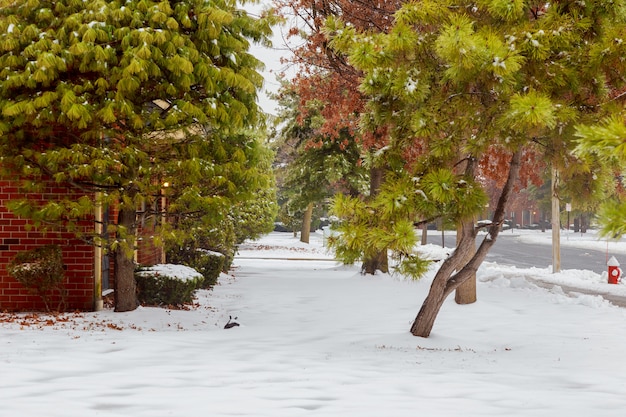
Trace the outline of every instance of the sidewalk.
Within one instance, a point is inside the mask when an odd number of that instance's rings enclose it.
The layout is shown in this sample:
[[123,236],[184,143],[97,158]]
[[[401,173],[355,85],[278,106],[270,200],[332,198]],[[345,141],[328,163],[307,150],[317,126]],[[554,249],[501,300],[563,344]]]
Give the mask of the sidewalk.
[[[513,281],[521,279],[530,284],[553,291],[561,291],[569,296],[576,297],[582,295],[600,297],[620,307],[626,307],[626,279],[618,284],[608,284],[606,273],[600,274],[584,270],[564,270],[553,274],[550,268],[530,268],[526,269],[500,265],[490,262],[484,262],[478,272],[478,281],[487,282],[503,279]],[[301,242],[292,233],[276,232],[271,233],[254,242],[249,241],[240,246],[237,258],[244,259],[261,259],[268,256],[273,259],[333,261],[333,254],[328,252],[324,245],[324,236],[320,230],[311,234],[309,244]],[[626,253],[626,243],[625,239],[613,240],[600,239],[593,229],[584,234],[562,231],[561,236],[561,246],[568,246],[604,251],[608,250],[612,253]],[[502,233],[511,233],[522,242],[551,246],[552,233],[548,231],[514,229]],[[423,254],[432,259],[444,259],[450,250],[434,243],[416,248]],[[442,234],[438,231],[428,231],[432,242]],[[445,235],[452,235],[456,232],[447,231]]]

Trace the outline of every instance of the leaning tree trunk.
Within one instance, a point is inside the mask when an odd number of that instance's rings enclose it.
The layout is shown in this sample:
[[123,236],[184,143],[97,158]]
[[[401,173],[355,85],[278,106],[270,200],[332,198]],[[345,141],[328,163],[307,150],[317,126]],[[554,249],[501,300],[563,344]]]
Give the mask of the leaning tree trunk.
[[502,190],[494,215],[493,221],[488,230],[488,234],[472,257],[467,261],[468,254],[472,253],[475,243],[476,231],[464,234],[452,255],[445,260],[435,276],[429,292],[410,330],[413,335],[423,337],[428,337],[432,330],[436,318],[446,298],[455,290],[474,275],[489,251],[495,242],[504,219],[506,206],[519,172],[521,149],[513,154],[510,165],[508,178]]
[[[470,261],[476,251],[476,246],[475,241],[477,230],[475,230],[475,218],[473,217],[462,219],[457,223],[457,236],[456,243],[458,247],[464,235],[471,235],[473,238],[472,242],[467,242],[468,248],[465,258],[458,260],[463,265]],[[460,305],[475,303],[477,298],[476,289],[476,274],[474,274],[458,287],[455,292],[455,302]],[[477,162],[475,158],[466,158],[465,169],[464,175],[468,177],[475,177],[477,168]]]
[[314,207],[313,203],[309,203],[303,217],[303,221],[301,229],[301,236],[300,241],[304,243],[309,243],[310,239],[310,235],[312,215],[313,209]]
[[[471,304],[477,301],[477,291],[476,274],[474,274],[458,287],[455,292],[455,303],[462,305]],[[470,220],[465,220],[460,223],[457,229],[457,245],[460,244],[463,235],[470,234],[475,237],[476,234],[474,230],[474,219],[468,219]],[[470,246],[465,259],[461,260],[462,263],[466,263],[472,258],[476,251],[475,238],[473,241],[467,244]]]
[[137,308],[138,304],[136,290],[136,284],[134,276],[135,268],[134,256],[135,226],[135,221],[136,211],[124,208],[120,208],[118,215],[118,226],[123,232],[122,236],[118,230],[118,240],[127,242],[125,245],[118,245],[115,251],[115,284],[114,288],[115,304],[115,312],[131,311]]

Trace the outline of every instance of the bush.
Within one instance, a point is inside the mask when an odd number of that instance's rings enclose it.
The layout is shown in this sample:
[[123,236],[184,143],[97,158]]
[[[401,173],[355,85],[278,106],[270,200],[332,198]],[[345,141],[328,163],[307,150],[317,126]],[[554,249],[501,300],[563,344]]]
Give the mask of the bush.
[[203,275],[204,279],[203,288],[210,288],[216,284],[220,274],[223,269],[226,258],[222,253],[200,249],[196,251],[200,254],[196,257],[194,268]]
[[9,274],[24,286],[31,293],[39,296],[43,301],[45,305],[46,311],[51,311],[50,305],[55,291],[59,294],[60,300],[55,310],[60,311],[65,308],[66,291],[63,285],[64,273],[61,247],[57,245],[46,245],[31,250],[18,253],[9,264],[7,268]]
[[215,285],[220,274],[224,268],[226,258],[222,253],[204,249],[180,249],[169,251],[166,258],[172,263],[181,264],[193,268],[197,271],[204,277],[203,288],[210,288]]
[[182,265],[162,264],[138,270],[135,274],[139,302],[145,305],[154,305],[181,306],[192,302],[195,291],[202,286],[204,278],[201,274],[192,268]]

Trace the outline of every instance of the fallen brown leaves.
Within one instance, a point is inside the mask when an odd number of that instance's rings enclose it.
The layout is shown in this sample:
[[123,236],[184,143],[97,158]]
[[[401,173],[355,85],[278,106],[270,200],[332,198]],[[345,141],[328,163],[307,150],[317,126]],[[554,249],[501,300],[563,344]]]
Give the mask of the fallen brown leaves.
[[269,245],[254,244],[256,245],[251,245],[249,246],[251,247],[247,249],[262,250],[283,250],[293,252],[309,252],[310,250],[309,248],[289,247],[285,246]]
[[[20,330],[29,329],[43,329],[48,328],[60,330],[76,330],[85,331],[104,330],[108,329],[121,331],[126,328],[119,324],[106,319],[102,319],[94,320],[95,316],[92,318],[87,318],[84,312],[77,311],[68,313],[0,313],[0,325],[4,326],[17,325]],[[136,330],[142,330],[134,326],[128,326],[128,328]]]

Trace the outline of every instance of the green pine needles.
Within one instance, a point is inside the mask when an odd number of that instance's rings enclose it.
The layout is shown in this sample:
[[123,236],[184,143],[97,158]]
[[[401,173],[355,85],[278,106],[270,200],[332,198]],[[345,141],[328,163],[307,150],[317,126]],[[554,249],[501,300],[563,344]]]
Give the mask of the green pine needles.
[[[374,165],[397,171],[419,172],[420,182],[413,192],[397,192],[394,198],[387,190],[400,188],[397,177],[389,178],[381,193],[366,201],[345,201],[338,199],[335,207],[343,222],[336,245],[342,257],[351,261],[385,247],[382,242],[389,242],[391,251],[410,253],[400,219],[443,218],[467,223],[486,201],[480,192],[482,169],[490,164],[506,177],[509,167],[504,164],[496,167],[499,155],[511,155],[528,150],[546,156],[541,163],[557,169],[570,187],[561,189],[571,195],[577,209],[593,206],[589,199],[603,199],[611,189],[606,184],[607,173],[616,168],[616,155],[623,155],[624,99],[626,60],[626,2],[599,0],[579,2],[541,2],[518,0],[440,1],[420,0],[403,4],[389,30],[361,32],[337,18],[327,20],[325,31],[331,46],[363,74],[361,90],[369,100],[361,119],[363,128],[370,132],[388,131]],[[467,159],[477,161],[476,168],[464,178],[462,187],[455,177]],[[413,212],[402,212],[403,198],[410,202]],[[415,200],[411,196],[419,190],[426,198]],[[604,212],[619,215],[614,206]],[[506,207],[498,207],[498,213],[506,213]],[[585,153],[595,156],[584,161]],[[368,223],[360,217],[372,216]],[[605,123],[599,123],[604,117],[611,116]],[[616,170],[624,171],[623,162]]]
[[[9,118],[0,125],[2,132],[11,134],[17,124],[25,127],[62,124],[87,134],[86,130],[106,133],[121,124],[137,133],[178,127],[185,124],[210,122],[214,125],[238,127],[255,125],[259,115],[255,103],[257,89],[262,85],[262,76],[255,71],[262,64],[248,52],[249,37],[262,41],[270,32],[269,21],[257,22],[226,2],[187,1],[174,3],[145,1],[109,2],[98,0],[91,2],[59,1],[54,3],[33,1],[8,4],[2,7],[0,23],[0,62],[3,94],[2,115]],[[158,99],[170,101],[173,105],[165,118],[145,105]]]
[[417,279],[427,271],[431,261],[421,258],[415,250],[418,240],[415,224],[428,219],[433,220],[442,216],[449,220],[458,221],[484,209],[486,197],[482,189],[473,180],[444,169],[428,173],[422,177],[411,176],[407,173],[390,174],[378,194],[368,200],[338,194],[333,200],[332,213],[340,219],[334,230],[338,233],[331,235],[328,246],[334,250],[337,258],[348,264],[372,258],[382,251],[388,251],[394,261],[392,268],[398,273]]

